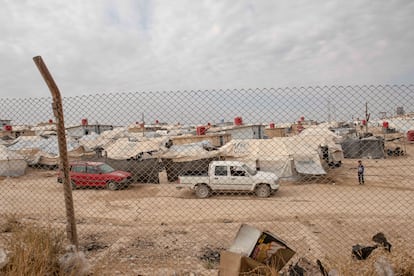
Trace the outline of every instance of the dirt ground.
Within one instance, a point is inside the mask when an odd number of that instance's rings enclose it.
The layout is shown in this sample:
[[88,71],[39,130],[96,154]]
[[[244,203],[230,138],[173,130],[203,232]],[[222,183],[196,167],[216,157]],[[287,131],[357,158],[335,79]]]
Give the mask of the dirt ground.
[[[242,223],[246,223],[271,232],[282,238],[297,253],[294,258],[303,257],[323,260],[345,258],[350,258],[352,245],[359,244],[372,245],[371,237],[378,232],[384,233],[396,251],[409,252],[414,245],[414,144],[406,144],[406,155],[381,159],[363,159],[366,170],[366,185],[357,185],[356,159],[346,159],[341,167],[330,170],[327,177],[298,182],[282,182],[280,190],[267,199],[260,199],[251,194],[216,194],[207,199],[197,199],[190,190],[177,190],[173,183],[149,184],[134,184],[126,190],[114,191],[89,189],[73,191],[74,203],[80,247],[85,253],[90,263],[99,268],[102,275],[184,275],[191,272],[197,275],[217,275],[218,252],[229,247]],[[56,171],[30,169],[23,177],[0,179],[0,214],[16,214],[26,222],[50,224],[65,230],[66,216],[62,184],[56,183]],[[4,246],[9,233],[0,233],[0,246]]]

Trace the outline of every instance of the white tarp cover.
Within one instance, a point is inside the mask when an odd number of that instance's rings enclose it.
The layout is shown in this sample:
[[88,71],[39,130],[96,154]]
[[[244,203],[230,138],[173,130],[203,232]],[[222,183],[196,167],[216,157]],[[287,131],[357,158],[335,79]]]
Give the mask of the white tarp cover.
[[146,140],[140,141],[131,140],[128,138],[121,138],[111,143],[106,145],[104,148],[107,157],[112,159],[123,160],[137,157],[139,154],[149,152],[157,152],[161,150],[165,145],[169,138],[162,137],[164,138],[154,138]]
[[216,150],[207,151],[206,148],[213,148],[212,144],[208,140],[204,140],[196,143],[191,143],[183,145],[174,145],[168,149],[163,152],[160,156],[162,158],[169,159],[173,159],[174,162],[184,162],[202,159],[213,158],[219,155],[219,152]]
[[315,126],[312,126],[303,130],[298,136],[301,139],[305,139],[308,144],[312,145],[313,148],[317,148],[320,146],[327,146],[331,161],[337,162],[344,160],[343,150],[341,144],[343,140],[342,136],[337,135],[330,130],[324,125],[319,125]]
[[8,149],[4,146],[0,144],[0,176],[19,176],[24,175],[27,167],[27,163],[22,155],[12,151]]
[[[17,152],[23,155],[26,161],[31,165],[39,164],[46,165],[58,165],[59,152],[58,141],[57,136],[51,136],[46,138],[39,136],[21,136],[16,139],[14,143],[8,147],[9,149]],[[81,157],[82,155],[86,155],[90,154],[76,141],[68,140],[67,145],[68,157],[76,159]]]
[[308,143],[305,139],[296,136],[292,137],[284,137],[269,139],[246,139],[232,140],[219,149],[220,155],[224,157],[228,160],[239,160],[244,162],[253,167],[258,167],[263,171],[271,171],[275,173],[280,177],[292,177],[295,172],[295,168],[298,173],[319,175],[326,173],[321,164],[318,149],[313,143]]
[[112,138],[106,138],[94,132],[91,132],[90,134],[82,136],[79,140],[79,144],[89,149],[102,148],[114,140],[110,139]]

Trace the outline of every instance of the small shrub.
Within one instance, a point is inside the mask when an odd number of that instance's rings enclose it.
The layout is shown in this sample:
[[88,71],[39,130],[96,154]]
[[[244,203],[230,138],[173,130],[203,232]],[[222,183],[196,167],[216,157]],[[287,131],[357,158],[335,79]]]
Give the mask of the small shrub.
[[10,252],[9,257],[9,261],[3,269],[6,275],[61,275],[59,265],[59,255],[61,255],[63,251],[65,237],[63,231],[58,231],[49,226],[45,228],[33,225],[25,225],[18,223],[11,223],[10,231],[12,234],[6,249]]

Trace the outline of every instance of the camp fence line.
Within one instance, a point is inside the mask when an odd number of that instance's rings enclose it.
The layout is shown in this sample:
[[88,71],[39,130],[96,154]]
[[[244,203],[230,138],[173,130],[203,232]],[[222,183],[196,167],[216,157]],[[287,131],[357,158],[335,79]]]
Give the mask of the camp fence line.
[[[114,268],[125,267],[121,261],[129,258],[128,272],[139,268],[172,267],[177,270],[184,265],[204,271],[208,270],[195,255],[200,254],[205,246],[218,250],[229,248],[242,222],[272,232],[283,239],[296,253],[292,261],[301,256],[326,260],[329,256],[350,257],[353,244],[369,240],[375,233],[384,232],[396,251],[404,252],[414,245],[413,204],[413,143],[413,85],[396,86],[337,87],[210,91],[135,93],[83,96],[63,99],[69,159],[107,163],[114,168],[131,172],[135,181],[129,188],[116,191],[85,189],[73,190],[80,249],[97,248],[86,252],[89,260],[98,260],[107,249],[116,252],[111,262]],[[0,99],[1,144],[0,151],[1,214],[17,214],[26,221],[51,222],[64,229],[64,210],[61,185],[56,180],[59,161],[55,126],[49,98],[35,99]],[[211,161],[219,159],[242,161],[252,168],[276,173],[280,178],[280,189],[268,198],[260,199],[249,193],[217,193],[206,199],[197,199],[191,191],[175,189],[178,176],[190,173],[204,174]],[[365,166],[365,185],[359,187],[356,166],[360,158]],[[8,238],[2,233],[0,242]]]

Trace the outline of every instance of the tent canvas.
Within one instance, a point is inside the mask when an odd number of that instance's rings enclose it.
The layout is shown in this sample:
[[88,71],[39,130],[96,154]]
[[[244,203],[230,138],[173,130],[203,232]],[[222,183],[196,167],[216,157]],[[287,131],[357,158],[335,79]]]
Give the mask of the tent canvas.
[[296,137],[282,137],[262,140],[260,139],[254,139],[232,140],[219,149],[220,155],[229,160],[238,160],[247,163],[249,166],[258,168],[264,171],[272,171],[282,178],[292,177],[297,173],[319,175],[326,173],[321,163],[318,148],[314,143],[308,143],[306,139],[295,136]]
[[22,155],[12,151],[8,150],[5,146],[1,145],[0,146],[0,176],[19,176],[24,175],[27,167],[27,163]]
[[157,152],[164,148],[169,138],[152,138],[147,140],[139,141],[132,141],[128,138],[121,138],[103,147],[105,151],[108,158],[119,160],[124,160],[132,158],[136,158],[144,153],[153,152]]
[[220,153],[216,150],[207,150],[207,148],[213,148],[212,144],[208,140],[204,140],[196,143],[192,143],[181,145],[174,145],[164,151],[160,156],[163,159],[171,159],[175,162],[186,162],[203,159],[209,159],[217,157]]
[[[56,136],[51,136],[47,138],[39,136],[21,136],[14,140],[13,144],[8,147],[9,149],[17,152],[23,155],[29,164],[30,165],[35,165],[37,164],[50,166],[54,166],[58,165],[59,159],[59,153],[58,140]],[[76,141],[69,140],[67,143],[67,147],[68,155],[69,159],[76,160],[80,158],[85,155],[94,154],[94,152],[90,152],[88,151]]]

